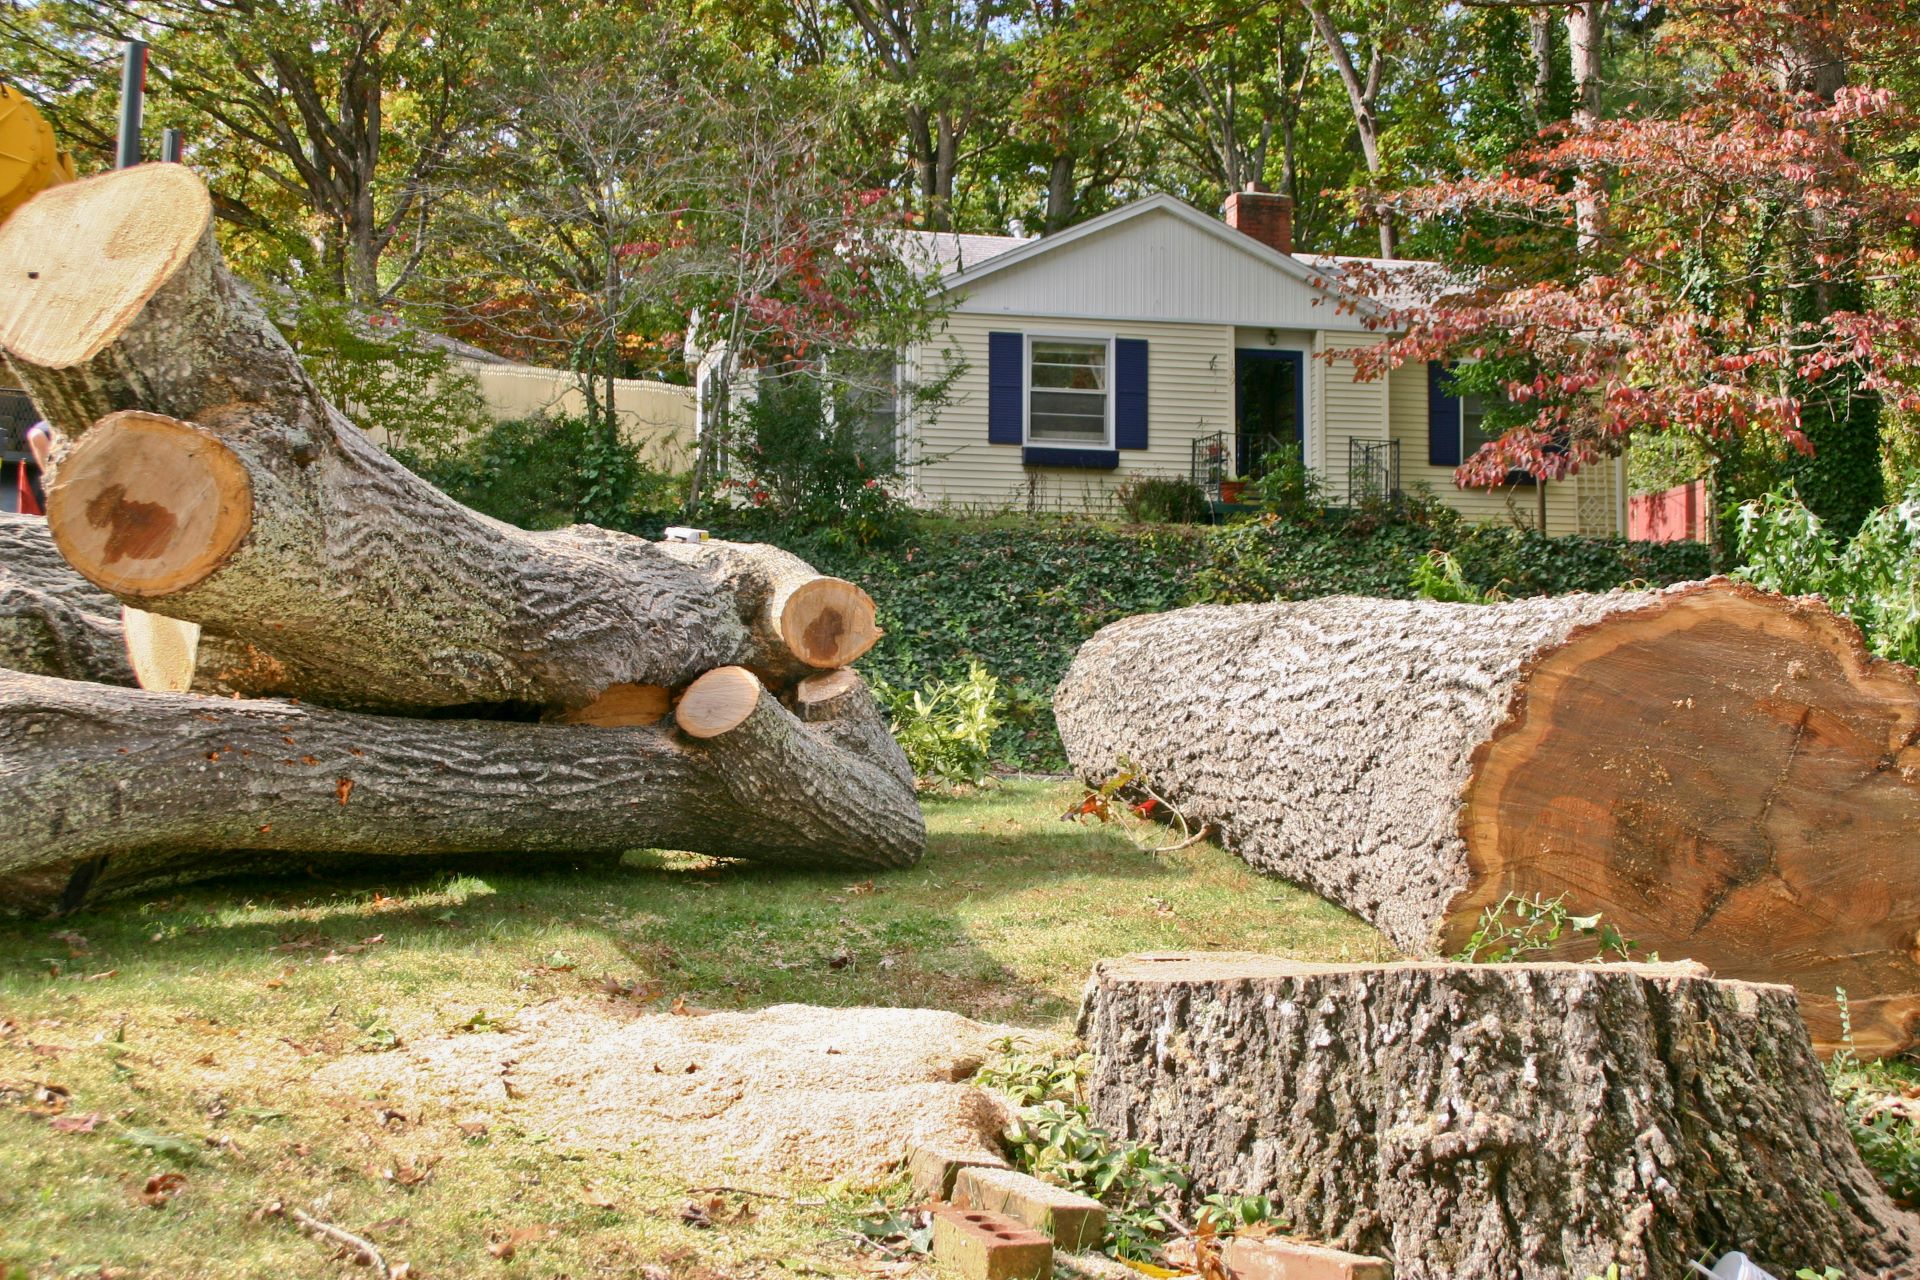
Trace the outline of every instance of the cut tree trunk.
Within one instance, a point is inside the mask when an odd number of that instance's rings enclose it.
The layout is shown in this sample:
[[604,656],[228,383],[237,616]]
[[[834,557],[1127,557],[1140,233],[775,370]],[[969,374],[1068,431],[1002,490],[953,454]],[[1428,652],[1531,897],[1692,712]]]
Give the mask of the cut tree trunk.
[[1345,1249],[1388,1256],[1398,1280],[1551,1280],[1596,1275],[1680,1277],[1692,1259],[1739,1248],[1778,1276],[1836,1265],[1852,1276],[1913,1276],[1920,1267],[1920,1222],[1895,1207],[1855,1149],[1787,987],[1709,980],[1696,965],[1311,965],[1267,956],[1145,955],[1100,963],[1087,990],[1080,1026],[1097,1062],[1087,1086],[1096,1118],[1125,1139],[1142,1141],[1193,1172],[1197,1190],[1269,1195],[1292,1229]]
[[249,661],[227,663],[234,692],[291,694],[332,705],[390,710],[515,705],[560,713],[586,708],[619,685],[682,686],[712,668],[739,664],[778,682],[846,664],[878,636],[866,594],[775,550],[712,543],[680,550],[587,526],[545,533],[522,532],[464,508],[400,466],[320,396],[279,334],[219,260],[205,185],[180,166],[146,165],[49,190],[0,229],[0,349],[43,413],[71,444],[56,457],[48,508],[55,540],[73,567],[129,605],[204,626],[209,636],[250,646]]
[[[393,718],[282,702],[160,693],[0,672],[0,780],[11,800],[0,834],[0,902],[17,909],[73,905],[90,895],[243,870],[287,870],[380,857],[429,858],[467,854],[610,855],[637,848],[671,848],[787,865],[878,869],[911,865],[924,847],[924,826],[912,788],[894,769],[838,745],[825,724],[804,724],[763,691],[751,674],[733,668],[707,678],[751,684],[750,712],[733,724],[711,723],[697,739],[666,723],[637,727]],[[700,680],[682,698],[682,721],[706,684]],[[844,715],[857,720],[872,707],[850,699]]]
[[[1506,895],[1564,900],[1572,915],[1600,914],[1647,955],[1698,960],[1720,975],[1797,985],[1817,1041],[1832,1047],[1842,1034],[1833,992],[1846,990],[1858,1049],[1885,1054],[1913,1044],[1920,1015],[1920,690],[1911,669],[1871,658],[1854,628],[1813,599],[1787,599],[1719,580],[1656,592],[1527,599],[1487,606],[1350,598],[1186,610],[1122,620],[1084,645],[1055,696],[1055,718],[1077,773],[1098,783],[1130,766],[1191,821],[1211,822],[1232,851],[1351,909],[1413,955],[1453,955]],[[1591,957],[1594,941],[1568,929],[1555,954]]]
[[135,684],[120,623],[120,604],[80,576],[59,555],[48,534],[45,520],[36,516],[0,515],[0,667],[17,671],[124,686]]

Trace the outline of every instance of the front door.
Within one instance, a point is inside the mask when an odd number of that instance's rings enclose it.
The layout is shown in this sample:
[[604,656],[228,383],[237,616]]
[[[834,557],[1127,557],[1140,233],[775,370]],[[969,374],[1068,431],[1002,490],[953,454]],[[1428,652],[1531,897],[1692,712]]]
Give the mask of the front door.
[[1236,349],[1236,468],[1241,477],[1256,478],[1276,449],[1290,445],[1303,452],[1305,443],[1305,352],[1289,350]]

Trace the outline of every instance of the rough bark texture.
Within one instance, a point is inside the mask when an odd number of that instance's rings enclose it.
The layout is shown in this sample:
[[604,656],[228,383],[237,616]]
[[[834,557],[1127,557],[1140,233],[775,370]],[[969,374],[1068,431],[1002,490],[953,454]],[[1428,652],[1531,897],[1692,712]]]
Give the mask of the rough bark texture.
[[1707,979],[1692,965],[1309,965],[1262,956],[1160,955],[1100,963],[1088,989],[1080,1024],[1098,1062],[1088,1088],[1098,1120],[1191,1168],[1201,1189],[1270,1194],[1294,1229],[1344,1248],[1391,1257],[1399,1280],[1554,1279],[1592,1275],[1682,1276],[1690,1259],[1740,1248],[1781,1277],[1802,1266],[1840,1266],[1850,1275],[1911,1276],[1920,1270],[1920,1222],[1895,1208],[1861,1160],[1832,1101],[1789,988]]
[[0,515],[0,667],[23,672],[124,686],[135,684],[121,631],[119,602],[90,584],[61,559],[48,534],[45,519],[36,516]]
[[881,868],[910,865],[922,852],[925,828],[910,784],[799,721],[768,697],[741,728],[698,743],[665,724],[625,728],[379,717],[284,702],[165,694],[0,672],[0,780],[11,800],[6,823],[0,825],[0,903],[28,908],[56,905],[79,872],[97,893],[244,869],[301,869],[315,860],[514,853],[580,856],[659,846],[783,864]]
[[[1885,1053],[1911,1044],[1920,1010],[1920,844],[1920,690],[1910,669],[1869,658],[1853,628],[1812,600],[1788,600],[1718,581],[1657,592],[1521,600],[1490,606],[1336,598],[1289,604],[1199,608],[1124,620],[1085,644],[1056,695],[1055,715],[1074,768],[1091,782],[1112,777],[1126,759],[1191,819],[1212,822],[1233,851],[1352,909],[1413,954],[1451,955],[1505,894],[1566,896],[1574,914],[1600,912],[1648,953],[1699,960],[1724,976],[1797,984],[1818,1040],[1836,1041],[1835,987],[1848,991],[1859,1047]],[[1566,955],[1593,944],[1569,930]]]
[[[754,570],[720,547],[689,560],[638,538],[586,527],[537,534],[519,531],[464,508],[400,466],[320,396],[279,334],[220,261],[204,187],[186,169],[144,165],[48,192],[0,230],[0,262],[28,284],[0,291],[0,343],[14,372],[73,450],[104,448],[93,433],[134,430],[121,410],[170,417],[207,457],[235,461],[247,477],[248,533],[205,576],[183,586],[146,570],[195,560],[181,540],[234,521],[198,519],[192,504],[236,500],[212,486],[141,495],[94,473],[66,484],[58,456],[49,501],[66,505],[69,526],[100,529],[99,547],[62,546],[73,562],[129,604],[203,625],[212,636],[245,642],[271,659],[253,670],[281,672],[285,683],[234,687],[246,693],[289,693],[342,706],[396,709],[515,703],[565,710],[586,706],[615,684],[682,685],[709,668],[735,663],[783,677],[814,669],[796,660],[735,592]],[[132,217],[136,209],[171,211],[164,220]]]

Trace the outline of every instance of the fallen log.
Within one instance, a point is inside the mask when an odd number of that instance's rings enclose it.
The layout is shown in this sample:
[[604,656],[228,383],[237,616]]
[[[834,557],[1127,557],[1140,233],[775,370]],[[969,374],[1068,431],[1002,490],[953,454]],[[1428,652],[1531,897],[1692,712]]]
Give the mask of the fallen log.
[[1913,1276],[1920,1267],[1920,1222],[1895,1207],[1855,1149],[1787,987],[1709,980],[1696,965],[1453,964],[1311,965],[1258,955],[1143,955],[1097,965],[1079,1019],[1097,1064],[1086,1088],[1098,1121],[1186,1166],[1204,1190],[1268,1195],[1293,1230],[1351,1251],[1388,1256],[1399,1280],[1481,1277],[1550,1280],[1593,1275],[1682,1276],[1690,1260],[1740,1248],[1778,1276],[1835,1265],[1851,1276]]
[[878,638],[870,599],[775,549],[712,543],[677,549],[586,526],[544,533],[521,532],[463,507],[402,467],[321,397],[278,332],[219,259],[206,187],[183,167],[147,164],[44,192],[0,228],[0,350],[65,443],[55,456],[48,519],[61,553],[81,573],[128,605],[186,621],[255,652],[247,662],[226,662],[234,692],[293,695],[338,706],[393,710],[514,705],[561,713],[587,708],[617,686],[681,687],[708,669],[741,664],[778,683],[848,664]]
[[59,557],[41,517],[0,514],[0,667],[18,671],[126,686],[135,684],[121,628],[119,602],[86,581]]
[[[925,844],[924,824],[902,759],[889,767],[838,745],[824,723],[802,723],[741,669],[724,669],[695,682],[682,698],[678,717],[684,725],[720,686],[741,697],[747,713],[706,719],[696,737],[668,722],[624,727],[386,717],[285,702],[166,694],[0,671],[0,781],[10,798],[6,822],[0,825],[0,904],[36,908],[207,875],[365,861],[473,854],[614,855],[636,848],[671,848],[786,865],[881,869],[913,864]],[[844,714],[856,720],[872,706],[849,699]]]
[[[1813,599],[1787,599],[1719,580],[1655,592],[1528,599],[1487,606],[1350,598],[1182,610],[1113,623],[1084,645],[1055,696],[1055,716],[1075,771],[1095,784],[1131,767],[1191,821],[1211,823],[1242,858],[1346,906],[1415,956],[1454,955],[1509,893],[1602,917],[1648,954],[1697,960],[1724,976],[1795,984],[1816,1040],[1831,1048],[1842,1034],[1833,992],[1845,989],[1860,1051],[1890,1054],[1915,1043],[1920,998],[1920,689],[1910,668],[1872,659],[1854,628]],[[1594,943],[1568,930],[1555,955],[1591,957]]]

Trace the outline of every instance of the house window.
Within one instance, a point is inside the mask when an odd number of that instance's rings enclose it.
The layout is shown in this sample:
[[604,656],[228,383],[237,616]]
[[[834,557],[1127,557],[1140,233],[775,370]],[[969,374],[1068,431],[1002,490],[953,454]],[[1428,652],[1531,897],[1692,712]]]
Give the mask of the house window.
[[1475,391],[1461,397],[1460,406],[1461,428],[1461,458],[1463,462],[1471,459],[1481,447],[1499,438],[1504,433],[1498,430],[1488,431],[1484,425],[1488,407],[1487,398],[1482,393]]
[[1029,357],[1027,440],[1032,443],[1111,448],[1110,413],[1109,343],[1103,341],[1036,337],[1030,340]]

